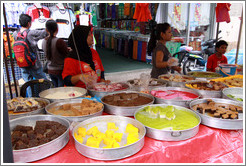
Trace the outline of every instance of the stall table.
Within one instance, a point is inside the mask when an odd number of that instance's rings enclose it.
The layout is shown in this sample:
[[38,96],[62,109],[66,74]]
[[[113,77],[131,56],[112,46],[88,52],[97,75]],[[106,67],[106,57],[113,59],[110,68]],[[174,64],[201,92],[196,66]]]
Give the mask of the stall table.
[[137,153],[129,157],[122,159],[110,161],[104,161],[91,159],[86,157],[82,155],[77,151],[75,147],[73,138],[70,131],[70,139],[67,145],[62,149],[58,152],[50,156],[33,163],[243,163],[243,130],[226,130],[211,128],[200,124],[198,135],[187,140],[173,142],[167,141],[161,141],[150,138],[145,135],[145,144],[143,148]]

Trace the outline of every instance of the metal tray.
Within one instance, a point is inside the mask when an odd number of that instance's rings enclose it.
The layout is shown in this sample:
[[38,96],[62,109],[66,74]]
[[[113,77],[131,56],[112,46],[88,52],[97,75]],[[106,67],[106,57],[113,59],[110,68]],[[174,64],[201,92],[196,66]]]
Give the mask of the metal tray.
[[[28,116],[40,114],[45,114],[45,107],[29,112],[25,112],[16,114],[9,114],[9,118],[10,120],[21,117],[26,116]],[[51,103],[50,102],[50,101],[46,99],[34,97],[31,97],[34,99],[38,101],[42,101],[46,103],[46,106]]]
[[[77,87],[60,87],[56,88],[53,88],[45,90],[40,93],[39,94],[40,97],[43,98],[50,100],[50,102],[60,101],[62,100],[66,100],[73,99],[85,96],[87,94],[87,90],[83,88]],[[58,92],[69,92],[71,91],[77,91],[81,93],[82,93],[82,95],[75,97],[73,97],[65,99],[52,99],[44,97],[46,96],[46,95]]]
[[53,116],[49,115],[32,115],[34,116],[23,117],[15,119],[10,121],[10,131],[11,131],[18,125],[31,126],[35,127],[36,121],[43,120],[55,121],[58,122],[67,127],[67,129],[62,135],[55,139],[49,142],[32,148],[17,150],[13,150],[13,154],[14,162],[22,163],[25,162],[30,162],[42,159],[55,153],[62,149],[68,142],[69,140],[69,123],[66,119]]
[[[75,103],[81,103],[83,99],[71,99],[69,100],[65,100],[59,101],[52,103],[45,107],[45,109],[46,113],[54,116],[66,118],[69,122],[79,122],[95,116],[99,116],[102,115],[104,109],[104,105],[100,111],[90,115],[80,116],[63,116],[54,114],[49,112],[49,110],[53,108],[53,107],[60,106],[64,104]],[[96,101],[95,101],[95,102],[99,103]]]
[[237,87],[233,87],[229,88],[226,88],[222,90],[222,98],[227,99],[233,100],[236,101],[242,102],[244,101],[240,101],[235,98],[228,97],[227,95],[231,94],[232,95],[237,96],[241,98],[243,98],[244,94],[243,96],[243,88]]
[[172,99],[168,100],[169,99],[163,99],[156,97],[155,98],[155,103],[158,104],[163,104],[176,105],[189,108],[189,105],[191,101],[197,99],[201,97],[200,93],[199,92],[192,89],[177,87],[165,87],[161,88],[156,88],[152,90],[161,90],[165,91],[170,90],[176,90],[188,92],[198,95],[198,97],[194,99],[190,100],[176,100]]
[[[110,105],[102,101],[103,104],[105,105],[105,112],[109,114],[125,116],[134,116],[134,114],[137,109],[147,105],[153,104],[155,99],[154,98],[152,95],[138,92],[134,91],[123,91],[121,92],[117,92],[109,94],[110,95],[114,94],[123,93],[136,93],[142,96],[144,96],[152,99],[153,100],[149,103],[144,105],[138,106],[129,107],[119,106]],[[105,95],[102,99],[103,100],[104,97],[109,96],[107,95]]]
[[[167,86],[176,87],[185,87],[185,82],[180,82],[165,80],[160,77],[162,76],[166,76],[171,77],[172,75],[176,75],[174,74],[163,74],[165,75],[160,75],[158,78],[158,80],[165,82],[167,82]],[[195,80],[195,77],[185,75],[181,75],[182,77],[191,78]]]
[[[191,88],[185,85],[186,88],[192,89],[200,93],[202,98],[221,98],[222,96],[222,90],[217,91],[213,90],[202,90]],[[208,82],[210,81],[200,80],[196,80],[194,81],[186,82],[186,84],[188,84],[198,82]],[[227,88],[228,86],[224,84]]]
[[[154,139],[158,140],[171,141],[179,141],[188,139],[195,136],[198,132],[199,130],[199,126],[201,122],[201,120],[200,116],[199,116],[191,110],[184,107],[173,105],[175,108],[180,109],[183,111],[186,111],[192,113],[199,121],[198,125],[192,128],[185,130],[172,131],[156,129],[149,127],[145,126],[146,128],[146,136],[147,136]],[[155,105],[150,105],[151,107],[160,106],[169,106],[166,104],[153,104]],[[144,108],[143,106],[142,108],[138,109],[135,113],[134,117],[136,120],[136,114]]]
[[[129,85],[131,90],[134,91],[142,91],[143,88],[142,87],[138,85],[134,85],[129,82],[132,82],[134,80],[132,79],[133,80],[128,80],[127,82]],[[163,85],[150,86],[149,84],[148,89],[150,91],[155,88],[164,87],[168,86],[167,85],[167,82],[161,81],[159,79],[155,79],[156,81],[162,84]],[[133,79],[136,80],[140,80],[138,79]]]
[[207,98],[205,99],[201,99],[195,100],[190,103],[190,108],[197,114],[201,117],[202,121],[201,123],[207,126],[215,128],[224,129],[230,130],[243,129],[243,113],[238,113],[238,119],[227,119],[215,118],[205,114],[205,115],[202,114],[192,109],[193,106],[199,104],[207,102],[207,99],[212,99],[214,102],[219,103],[232,104],[237,106],[241,106],[243,109],[243,103],[231,100],[225,99],[211,98]]
[[[187,75],[190,76],[194,77],[199,80],[207,80],[219,78],[223,77],[224,76],[218,73],[212,72],[201,72],[197,71],[195,72],[188,72]],[[199,73],[208,75],[211,74],[216,75],[216,77],[196,77],[192,75],[194,73],[198,73],[199,75]]]
[[[127,83],[119,82],[121,84],[126,88],[122,90],[119,90],[111,92],[103,92],[97,91],[93,89],[88,89],[89,96],[90,94],[92,97],[96,96],[101,98],[106,95],[109,94],[116,92],[120,92],[124,91],[129,90],[130,87],[129,86]],[[96,83],[99,84],[106,84],[104,83]]]
[[[73,130],[73,137],[75,141],[75,146],[78,152],[87,157],[98,160],[115,160],[125,158],[133,155],[142,149],[144,145],[144,136],[145,138],[146,131],[145,127],[139,122],[132,118],[125,117],[121,116],[109,115],[104,115],[106,116],[94,117],[86,120],[78,124]],[[129,123],[133,125],[139,129],[139,140],[135,143],[117,148],[111,148],[107,149],[101,148],[96,148],[90,147],[85,145],[86,139],[84,140],[83,144],[78,142],[74,137],[74,133],[76,132],[79,127],[85,127],[83,128],[89,129],[92,127],[97,126],[98,128],[101,132],[105,132],[107,129],[107,123],[109,122],[114,122],[116,126],[120,127],[119,128],[118,132],[124,133],[127,124]],[[126,137],[123,136],[122,141],[126,143]]]

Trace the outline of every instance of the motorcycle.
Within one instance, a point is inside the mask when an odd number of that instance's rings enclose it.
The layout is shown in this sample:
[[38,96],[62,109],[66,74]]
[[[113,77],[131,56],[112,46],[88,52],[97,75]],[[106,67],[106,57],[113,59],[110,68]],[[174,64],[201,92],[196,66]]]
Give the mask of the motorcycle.
[[215,44],[220,38],[216,39],[210,39],[206,41],[201,44],[202,48],[202,50],[200,51],[193,51],[193,48],[188,46],[182,45],[177,53],[173,54],[173,58],[174,57],[179,59],[179,65],[182,69],[184,75],[185,75],[189,72],[196,71],[203,71],[206,67],[206,63],[209,56],[215,53]]

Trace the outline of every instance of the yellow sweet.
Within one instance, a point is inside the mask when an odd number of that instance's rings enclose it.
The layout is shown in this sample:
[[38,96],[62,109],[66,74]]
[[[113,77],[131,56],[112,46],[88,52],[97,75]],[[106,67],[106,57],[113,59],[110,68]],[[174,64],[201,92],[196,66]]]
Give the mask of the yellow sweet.
[[83,138],[80,134],[79,136],[75,131],[74,136],[75,138],[78,142],[83,143]]
[[104,138],[103,139],[103,143],[109,147],[113,147],[112,146],[115,141],[115,140],[111,138],[106,137]]
[[79,127],[77,131],[79,135],[81,135],[83,137],[87,136],[86,135],[86,128]]
[[113,148],[117,148],[120,147],[119,143],[117,143],[116,140],[113,144]]
[[108,122],[107,125],[107,129],[109,130],[113,130],[117,131],[119,129],[116,125],[115,127],[115,123],[111,122]]
[[98,132],[94,137],[96,138],[101,142],[106,136],[104,133],[100,132]]
[[139,134],[137,133],[131,133],[127,135],[129,136],[127,137],[132,137],[139,138]]
[[97,139],[98,138],[93,137],[89,137],[87,140],[86,145],[92,147],[99,148],[100,142],[102,142]]
[[103,148],[107,149],[108,148],[113,148],[109,146],[104,146]]
[[125,132],[128,133],[138,133],[138,128],[137,128],[131,124],[128,123],[126,127],[126,128]]
[[105,132],[106,136],[106,137],[111,138],[113,138],[114,132],[114,130],[108,130]]
[[124,133],[114,133],[113,137],[117,142],[121,142],[121,141],[123,134]]
[[99,127],[95,126],[93,127],[88,130],[87,130],[86,134],[88,135],[92,135],[92,132],[94,136],[97,132],[99,132],[98,128]]
[[127,138],[127,145],[134,143],[139,140],[139,139],[134,136],[130,135],[128,135]]

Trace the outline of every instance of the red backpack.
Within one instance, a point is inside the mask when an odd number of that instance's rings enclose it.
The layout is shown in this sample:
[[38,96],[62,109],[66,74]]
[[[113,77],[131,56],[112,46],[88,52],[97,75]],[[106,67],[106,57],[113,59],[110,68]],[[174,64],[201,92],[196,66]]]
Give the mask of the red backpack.
[[15,56],[15,58],[19,67],[29,67],[35,65],[36,60],[37,58],[33,52],[32,51],[29,43],[27,39],[27,35],[29,31],[30,30],[26,30],[21,33],[20,31],[18,32],[17,37],[13,45],[13,49]]

